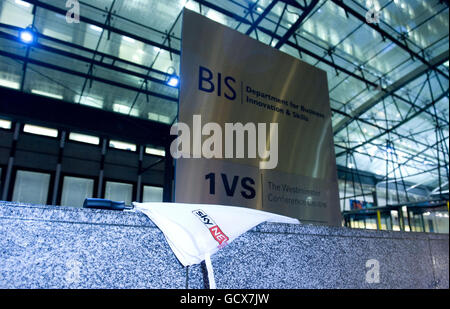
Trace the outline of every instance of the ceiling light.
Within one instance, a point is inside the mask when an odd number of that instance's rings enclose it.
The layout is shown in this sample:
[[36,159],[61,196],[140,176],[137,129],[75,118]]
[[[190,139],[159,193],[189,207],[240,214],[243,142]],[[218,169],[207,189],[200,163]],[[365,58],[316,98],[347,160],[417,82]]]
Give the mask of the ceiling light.
[[25,7],[30,7],[31,5],[30,3],[23,1],[19,0],[15,0],[15,3]]
[[11,129],[12,124],[11,121],[7,120],[0,119],[0,128],[5,129]]
[[99,137],[82,134],[71,132],[69,136],[69,140],[71,140],[86,143],[95,145],[99,145],[100,141],[100,139]]
[[34,42],[35,38],[35,34],[31,27],[29,27],[25,29],[20,31],[19,33],[19,37],[22,42],[27,44],[31,44]]
[[113,148],[124,150],[133,151],[133,152],[136,151],[136,145],[134,144],[127,143],[115,140],[110,140],[109,146]]
[[103,30],[104,29],[100,27],[95,25],[90,25],[89,28],[93,30],[98,32],[102,32]]
[[34,134],[52,137],[57,137],[58,135],[58,130],[45,127],[38,126],[27,124],[25,124],[23,130],[24,132]]
[[177,87],[179,83],[179,77],[174,75],[170,77],[169,78],[167,82],[168,85],[172,87]]
[[0,86],[16,89],[18,89],[20,88],[20,84],[17,82],[12,81],[3,79],[0,79]]
[[163,156],[165,156],[165,152],[164,150],[150,147],[146,147],[145,152],[148,154],[159,156],[165,157]]
[[132,38],[126,36],[122,36],[123,40],[124,40],[130,43],[135,43],[135,40]]
[[31,93],[35,94],[52,98],[62,100],[64,96],[56,94],[47,92],[34,89],[33,90],[32,88]]

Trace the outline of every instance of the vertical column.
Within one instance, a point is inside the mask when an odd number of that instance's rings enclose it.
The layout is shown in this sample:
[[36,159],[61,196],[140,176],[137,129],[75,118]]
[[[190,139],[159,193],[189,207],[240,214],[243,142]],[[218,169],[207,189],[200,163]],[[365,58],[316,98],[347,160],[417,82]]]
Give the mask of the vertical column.
[[107,148],[108,139],[104,137],[103,141],[102,148],[100,165],[100,169],[98,183],[97,194],[97,198],[102,198],[102,192],[104,177],[104,167],[105,159]]
[[403,211],[402,207],[398,207],[397,209],[398,215],[399,224],[400,228],[401,231],[405,231],[405,224],[404,220]]
[[426,232],[425,220],[422,212],[420,215],[420,216],[422,227],[422,232]]
[[12,144],[11,146],[7,169],[6,172],[5,181],[2,194],[2,200],[7,200],[8,198],[8,194],[9,190],[12,171],[13,166],[14,164],[14,160],[16,152],[17,144],[21,127],[21,123],[17,122],[16,121],[15,125]]
[[411,232],[413,231],[412,226],[411,218],[409,209],[408,207],[404,207],[406,208],[408,223],[410,233]]
[[382,230],[381,219],[381,217],[380,210],[377,210],[377,224],[378,230]]
[[[377,195],[376,186],[375,188],[372,192],[373,203],[374,207],[377,207],[378,205],[378,199]],[[376,181],[373,182],[376,183]]]
[[66,135],[66,131],[62,131],[61,134],[60,143],[59,148],[58,159],[55,176],[53,190],[52,201],[51,205],[56,205],[59,188],[60,179],[62,162],[63,155],[65,143]]
[[142,145],[140,145],[139,148],[139,154],[138,171],[138,175],[136,193],[136,201],[138,202],[142,202],[142,197],[141,199],[142,191],[142,173],[143,155],[145,147]]
[[170,152],[170,143],[165,144],[165,151],[164,172],[164,179],[163,198],[163,202],[171,202],[173,201],[172,196],[172,182],[174,177],[173,160],[173,159]]

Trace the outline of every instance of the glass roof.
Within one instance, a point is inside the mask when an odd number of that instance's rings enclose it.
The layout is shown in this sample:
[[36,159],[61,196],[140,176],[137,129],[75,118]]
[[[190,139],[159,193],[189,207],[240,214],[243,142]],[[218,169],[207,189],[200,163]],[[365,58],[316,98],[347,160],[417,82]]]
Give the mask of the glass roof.
[[[176,117],[178,89],[167,84],[170,76],[179,74],[181,23],[181,12],[184,7],[199,12],[207,17],[274,47],[280,42],[280,50],[327,71],[335,137],[335,148],[338,165],[370,172],[391,179],[402,177],[408,182],[436,187],[441,174],[441,182],[446,182],[448,191],[449,104],[448,83],[449,10],[447,1],[393,0],[321,0],[317,1],[271,0],[80,0],[80,23],[67,23],[65,1],[57,0],[28,1],[14,0],[0,0],[0,86],[7,87],[150,120],[171,124]],[[32,49],[18,39],[19,31],[31,25],[37,30],[38,38]],[[284,37],[300,18],[299,26],[290,37]],[[378,20],[371,20],[366,17],[378,16]]]

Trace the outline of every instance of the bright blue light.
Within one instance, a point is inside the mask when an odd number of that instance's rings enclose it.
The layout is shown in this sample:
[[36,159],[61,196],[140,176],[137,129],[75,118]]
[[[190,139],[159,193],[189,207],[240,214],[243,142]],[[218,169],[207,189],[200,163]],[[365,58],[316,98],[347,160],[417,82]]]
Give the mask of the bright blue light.
[[171,76],[168,81],[167,83],[168,85],[173,87],[177,87],[179,83],[179,78],[176,76]]
[[34,34],[31,30],[27,29],[23,30],[22,30],[19,35],[20,39],[23,43],[29,44],[33,43],[34,39]]

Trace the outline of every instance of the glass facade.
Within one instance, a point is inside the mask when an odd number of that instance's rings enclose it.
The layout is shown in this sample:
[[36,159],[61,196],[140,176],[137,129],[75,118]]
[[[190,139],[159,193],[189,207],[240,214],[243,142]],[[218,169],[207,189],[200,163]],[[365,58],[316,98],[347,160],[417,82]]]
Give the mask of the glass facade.
[[12,201],[24,203],[39,204],[43,205],[47,204],[48,193],[49,189],[50,178],[50,174],[18,170],[16,176],[13,194]]
[[127,205],[131,205],[132,200],[133,186],[132,184],[121,183],[117,182],[108,181],[106,182],[105,193],[105,198],[110,200],[117,201],[124,201]]
[[61,201],[61,206],[82,207],[84,202],[85,198],[92,198],[93,196],[94,180],[76,177],[65,176],[64,178],[63,185]]
[[162,202],[163,200],[163,188],[159,187],[149,186],[145,186],[144,184],[143,191],[143,202]]

